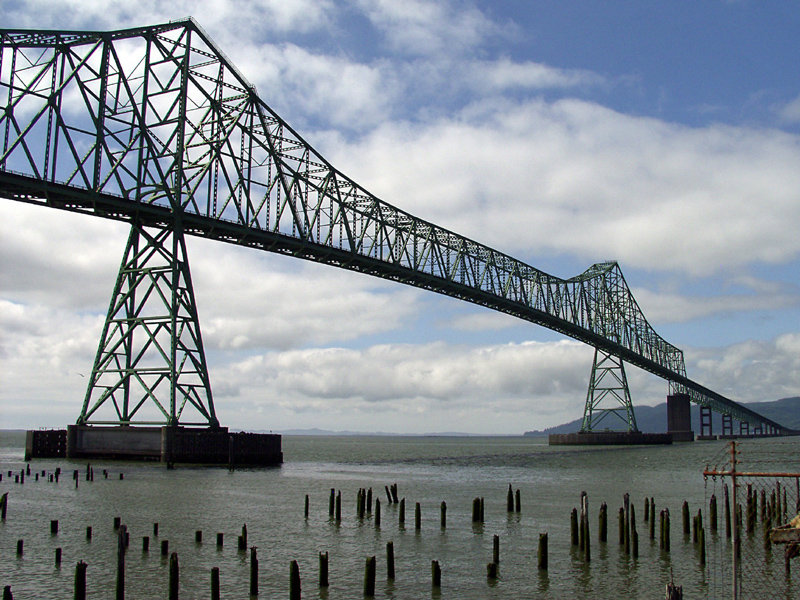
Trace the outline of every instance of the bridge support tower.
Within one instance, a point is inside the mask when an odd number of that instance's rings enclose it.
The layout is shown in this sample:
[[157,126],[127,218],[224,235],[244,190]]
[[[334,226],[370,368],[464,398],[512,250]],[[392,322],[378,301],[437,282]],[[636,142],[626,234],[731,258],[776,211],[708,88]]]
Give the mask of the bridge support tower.
[[713,414],[710,407],[701,405],[699,409],[700,415],[700,435],[696,437],[699,440],[715,440],[716,437],[713,433]]
[[682,393],[673,393],[667,397],[667,429],[674,442],[687,441],[694,441],[694,434],[691,425],[690,399],[688,394]]
[[638,430],[626,376],[622,359],[596,347],[581,429],[581,433],[589,433],[597,430],[600,423],[610,415],[619,419],[624,423],[626,432],[637,432]]
[[[76,458],[106,458],[156,460],[168,463],[235,464],[264,465],[282,463],[281,436],[268,434],[228,433],[216,417],[181,220],[176,217],[174,225],[147,229],[136,222],[132,224],[77,424],[68,427],[64,456]],[[32,433],[31,440],[31,458],[37,457],[35,448],[43,446]]]

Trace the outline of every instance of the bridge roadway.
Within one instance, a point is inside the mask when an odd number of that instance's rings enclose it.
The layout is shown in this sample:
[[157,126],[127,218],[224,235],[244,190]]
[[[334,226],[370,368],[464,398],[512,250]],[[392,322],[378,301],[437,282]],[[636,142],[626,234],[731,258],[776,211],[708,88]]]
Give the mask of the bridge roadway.
[[111,32],[0,30],[0,102],[6,101],[0,120],[3,143],[0,156],[0,197],[208,238],[340,267],[422,288],[497,310],[556,331],[617,356],[670,382],[673,392],[686,393],[696,403],[774,433],[787,432],[781,425],[687,378],[682,351],[662,339],[647,322],[615,262],[599,263],[571,279],[560,279],[477,242],[427,222],[382,201],[335,169],[259,97],[254,89],[192,19],[162,25]]

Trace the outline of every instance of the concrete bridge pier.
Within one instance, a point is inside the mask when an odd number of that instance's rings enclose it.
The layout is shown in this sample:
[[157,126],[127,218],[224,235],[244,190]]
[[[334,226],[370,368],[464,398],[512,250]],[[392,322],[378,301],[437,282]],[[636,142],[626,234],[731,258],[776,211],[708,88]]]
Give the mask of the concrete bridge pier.
[[696,438],[699,440],[715,440],[718,438],[713,433],[713,420],[711,407],[705,406],[700,406],[700,435]]
[[691,427],[690,398],[688,394],[681,393],[673,394],[667,396],[667,430],[672,436],[673,442],[690,441],[694,441],[694,433]]

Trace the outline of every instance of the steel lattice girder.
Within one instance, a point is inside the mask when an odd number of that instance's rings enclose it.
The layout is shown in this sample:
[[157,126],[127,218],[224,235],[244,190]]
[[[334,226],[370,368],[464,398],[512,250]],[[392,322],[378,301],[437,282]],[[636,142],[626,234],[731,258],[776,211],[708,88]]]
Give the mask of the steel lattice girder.
[[0,30],[0,136],[0,196],[123,220],[137,217],[144,225],[165,227],[180,216],[186,233],[281,253],[375,275],[477,303],[544,326],[601,349],[670,381],[672,386],[690,393],[693,400],[741,420],[783,427],[687,378],[682,351],[665,341],[647,322],[615,262],[598,263],[570,280],[555,277],[500,252],[409,214],[379,199],[335,169],[271,109],[192,19],[162,25],[110,32],[85,32]]

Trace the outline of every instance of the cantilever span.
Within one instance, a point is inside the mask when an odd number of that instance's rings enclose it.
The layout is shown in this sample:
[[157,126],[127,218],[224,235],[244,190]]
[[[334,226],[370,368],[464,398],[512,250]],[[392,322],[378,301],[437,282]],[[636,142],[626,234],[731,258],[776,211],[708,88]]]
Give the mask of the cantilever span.
[[138,228],[153,227],[280,253],[390,279],[482,305],[549,328],[603,350],[669,381],[673,391],[688,393],[693,401],[737,419],[781,431],[785,428],[687,378],[682,351],[660,337],[645,319],[616,262],[599,263],[569,280],[555,277],[491,248],[413,216],[381,200],[334,168],[260,98],[255,88],[236,69],[194,20],[190,19],[160,25],[108,32],[0,30],[0,136],[0,197],[131,222]]

